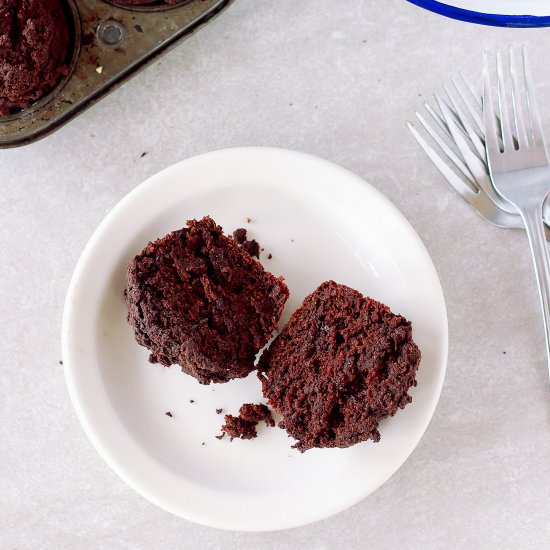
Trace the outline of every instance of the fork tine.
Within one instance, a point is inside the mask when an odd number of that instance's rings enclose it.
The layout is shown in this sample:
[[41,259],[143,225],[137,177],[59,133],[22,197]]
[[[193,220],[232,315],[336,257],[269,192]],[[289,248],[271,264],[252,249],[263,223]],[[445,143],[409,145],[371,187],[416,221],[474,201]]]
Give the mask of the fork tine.
[[443,119],[428,103],[424,103],[424,107],[428,113],[437,124],[439,127],[445,134],[449,139],[453,139],[451,134],[446,124]]
[[431,127],[425,120],[420,113],[416,112],[416,117],[427,132],[449,159],[466,178],[475,186],[475,179],[466,165],[452,150],[445,142]]
[[511,46],[509,49],[509,56],[510,70],[512,85],[512,99],[514,114],[514,118],[517,135],[518,149],[523,149],[529,145],[521,101],[517,70],[515,60],[514,50]]
[[500,152],[500,146],[498,138],[498,133],[495,114],[495,110],[492,95],[488,56],[486,51],[484,51],[483,56],[484,61],[483,80],[483,102],[484,118],[486,129],[486,144],[488,151],[496,152]]
[[[452,134],[451,134],[447,124],[440,114],[439,114],[427,103],[423,103],[426,110],[432,117],[438,125],[451,140],[453,140]],[[469,137],[463,127],[457,125],[458,130],[466,137]],[[456,114],[453,110],[452,114],[456,119]]]
[[439,104],[451,132],[456,145],[460,152],[461,156],[473,177],[475,181],[475,187],[481,190],[495,206],[504,211],[511,213],[515,211],[495,191],[487,171],[486,159],[481,159],[473,152],[465,139],[457,131],[457,126],[450,117],[449,108],[444,104]]
[[473,165],[475,161],[473,159],[477,158],[468,145],[465,139],[457,132],[458,126],[452,117],[452,110],[441,98],[437,93],[435,97],[447,125],[452,135],[452,137],[462,156],[467,165]]
[[503,148],[511,147],[514,148],[514,144],[512,136],[510,120],[509,107],[507,100],[502,60],[500,49],[497,49],[496,55],[497,61],[498,98],[501,124],[501,135],[503,142]]
[[452,187],[468,202],[472,201],[479,194],[453,172],[441,157],[437,154],[433,148],[429,146],[410,122],[407,122],[407,126],[420,146]]
[[[477,89],[468,78],[464,75],[462,71],[459,71],[459,74],[462,80],[468,89],[472,97],[476,103],[479,108],[479,111],[481,114],[483,105],[482,100],[482,96]],[[480,121],[484,127],[484,125],[482,117],[480,115]]]
[[535,147],[545,147],[545,143],[540,112],[537,104],[535,93],[535,88],[528,60],[526,46],[524,45],[522,49],[523,55],[524,72],[526,85],[528,105],[530,113],[530,124],[532,132],[532,136]]
[[468,111],[472,117],[481,135],[480,137],[484,136],[485,132],[485,127],[482,118],[482,107],[478,102],[479,98],[479,94],[473,90],[473,86],[468,82],[462,73],[459,73],[462,80],[470,93],[465,93],[461,85],[459,86],[457,77],[453,75],[452,82],[459,95],[466,106]]
[[472,174],[475,181],[475,187],[483,190],[490,199],[500,208],[503,201],[499,198],[493,190],[492,185],[488,176],[485,161],[480,159],[470,148],[466,140],[457,131],[457,126],[450,116],[449,108],[440,100],[439,96],[435,95],[440,107],[451,132],[456,145],[470,173]]
[[[464,136],[468,137],[468,135],[459,116],[451,106],[436,93],[433,93],[434,97],[439,106],[442,113],[443,111],[441,106],[444,105],[448,110],[450,117],[455,123],[457,127],[464,135]],[[448,128],[449,125],[445,119],[447,117],[443,117]]]
[[452,91],[444,84],[444,88],[459,118],[460,118],[468,136],[472,143],[480,159],[485,159],[485,147],[478,135],[470,124]]

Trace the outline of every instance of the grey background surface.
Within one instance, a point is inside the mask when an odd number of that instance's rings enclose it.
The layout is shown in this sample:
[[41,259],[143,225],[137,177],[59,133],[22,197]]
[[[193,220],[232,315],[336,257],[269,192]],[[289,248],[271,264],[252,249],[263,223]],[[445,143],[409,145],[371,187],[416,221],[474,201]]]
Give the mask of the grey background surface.
[[[454,70],[461,68],[473,78],[479,78],[483,46],[529,42],[546,128],[550,128],[549,30],[511,30],[480,27],[441,18],[399,0],[238,0],[226,13],[167,56],[55,134],[31,146],[0,152],[0,548],[206,548],[266,549],[297,548],[548,548],[550,543],[550,395],[538,301],[525,233],[494,228],[476,216],[448,187],[406,132],[405,122]],[[269,145],[300,150],[329,159],[362,176],[391,199],[410,221],[428,247],[442,282],[449,313],[450,349],[447,375],[439,405],[424,438],[404,466],[378,491],[354,507],[320,523],[288,531],[259,534],[230,533],[202,527],[165,513],[133,492],[114,475],[92,447],[79,424],[68,397],[60,361],[60,328],[64,297],[74,265],[96,225],[123,196],[150,175],[180,159],[209,150],[242,145]]]

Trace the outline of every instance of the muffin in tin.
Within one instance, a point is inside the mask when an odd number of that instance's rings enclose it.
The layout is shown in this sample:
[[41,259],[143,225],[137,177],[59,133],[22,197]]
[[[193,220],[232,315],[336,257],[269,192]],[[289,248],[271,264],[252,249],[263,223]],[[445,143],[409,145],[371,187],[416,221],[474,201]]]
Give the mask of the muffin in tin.
[[65,8],[61,0],[8,0],[0,3],[0,118],[6,118],[26,108],[49,93],[69,71],[68,60],[71,41],[70,27]]

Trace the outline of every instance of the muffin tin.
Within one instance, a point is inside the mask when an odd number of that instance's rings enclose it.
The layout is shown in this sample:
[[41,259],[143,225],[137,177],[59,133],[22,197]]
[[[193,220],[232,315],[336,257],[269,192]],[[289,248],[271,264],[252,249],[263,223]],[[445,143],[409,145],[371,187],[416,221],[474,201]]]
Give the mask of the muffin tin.
[[57,129],[123,83],[229,6],[233,0],[183,0],[180,4],[170,5],[161,3],[144,6],[123,6],[114,0],[63,0],[66,6],[72,34],[72,44],[69,74],[52,91],[28,108],[0,121],[0,148],[15,147],[33,142]]

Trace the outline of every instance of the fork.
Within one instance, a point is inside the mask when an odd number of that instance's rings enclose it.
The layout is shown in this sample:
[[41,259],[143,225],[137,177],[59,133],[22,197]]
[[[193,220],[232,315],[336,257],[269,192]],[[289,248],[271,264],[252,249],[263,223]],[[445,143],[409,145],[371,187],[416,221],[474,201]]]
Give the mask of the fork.
[[[528,236],[538,284],[544,323],[548,365],[550,374],[550,260],[546,246],[542,219],[544,202],[550,190],[550,166],[544,139],[541,119],[536,100],[533,82],[528,62],[526,48],[522,47],[523,70],[521,76],[517,70],[513,48],[509,48],[508,53],[509,60],[506,80],[500,50],[496,50],[496,60],[498,113],[499,121],[496,119],[488,53],[484,51],[483,111],[486,130],[486,146],[488,163],[494,186],[498,193],[516,207],[524,223]],[[520,79],[524,85],[527,94],[520,94]],[[506,81],[511,83],[507,94]]]
[[[467,182],[456,174],[448,165],[422,137],[410,122],[407,122],[407,126],[421,147],[433,163],[456,191],[480,216],[494,225],[504,228],[525,228],[519,215],[510,213],[502,210],[490,200],[487,194],[479,188],[471,176],[463,174]],[[449,150],[449,151],[454,158],[450,159],[457,168],[464,162]],[[550,241],[550,230],[548,237]]]
[[[453,76],[451,80],[456,92],[445,86],[443,86],[451,104],[449,105],[436,93],[435,98],[442,115],[438,114],[428,103],[423,103],[427,113],[435,123],[435,127],[442,131],[456,147],[456,153],[445,141],[429,122],[418,112],[414,113],[421,125],[446,157],[446,161],[427,142],[409,121],[406,125],[420,146],[452,187],[480,216],[494,225],[505,228],[525,229],[523,222],[513,206],[501,198],[494,190],[486,163],[485,148],[485,126],[483,121],[482,98],[473,85],[463,74],[459,72],[459,76]],[[470,124],[459,105],[457,93],[478,130]],[[547,205],[545,212],[545,219],[550,221],[550,209]],[[545,226],[546,237],[550,242],[550,228]],[[455,167],[460,175],[450,168],[449,163]],[[459,77],[463,84],[459,85]]]

